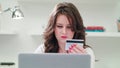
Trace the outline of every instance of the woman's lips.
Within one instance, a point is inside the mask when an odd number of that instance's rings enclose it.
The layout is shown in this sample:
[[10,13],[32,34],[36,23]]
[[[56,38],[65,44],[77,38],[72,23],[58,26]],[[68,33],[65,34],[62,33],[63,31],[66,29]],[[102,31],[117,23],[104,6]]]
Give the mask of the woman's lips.
[[66,39],[68,37],[66,36],[62,36],[60,37]]

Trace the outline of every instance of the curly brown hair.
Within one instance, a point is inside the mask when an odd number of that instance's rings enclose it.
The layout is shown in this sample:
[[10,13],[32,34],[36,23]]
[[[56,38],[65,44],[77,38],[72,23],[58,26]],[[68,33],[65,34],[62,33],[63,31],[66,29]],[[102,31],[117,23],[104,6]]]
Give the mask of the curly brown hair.
[[83,24],[83,21],[79,12],[77,8],[71,3],[66,2],[62,2],[62,3],[57,4],[54,9],[50,16],[47,27],[45,30],[44,34],[44,38],[45,42],[44,41],[45,49],[45,53],[58,53],[59,47],[57,40],[54,33],[54,29],[56,24],[56,20],[57,18],[60,14],[65,15],[68,19],[70,23],[70,24],[72,27],[72,31],[76,32],[75,33],[73,39],[83,39],[84,41],[84,48],[88,47],[85,43],[85,28]]

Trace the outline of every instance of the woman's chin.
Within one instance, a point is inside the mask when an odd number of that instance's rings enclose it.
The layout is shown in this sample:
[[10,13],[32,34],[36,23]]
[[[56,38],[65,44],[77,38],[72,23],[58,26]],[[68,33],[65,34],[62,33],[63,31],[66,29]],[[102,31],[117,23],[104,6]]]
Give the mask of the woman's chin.
[[60,42],[65,44],[66,42],[66,40],[60,40],[62,41]]

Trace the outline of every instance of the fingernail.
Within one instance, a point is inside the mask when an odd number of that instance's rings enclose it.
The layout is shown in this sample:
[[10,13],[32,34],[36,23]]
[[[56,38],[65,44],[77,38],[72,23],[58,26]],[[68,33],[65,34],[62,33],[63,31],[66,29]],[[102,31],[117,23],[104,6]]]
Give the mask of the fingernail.
[[71,48],[75,47],[74,46],[74,45],[75,44],[71,45]]
[[70,50],[67,51],[71,52],[71,48]]
[[77,45],[73,44],[73,48],[74,47]]
[[72,50],[73,47],[72,48],[70,45],[69,50]]

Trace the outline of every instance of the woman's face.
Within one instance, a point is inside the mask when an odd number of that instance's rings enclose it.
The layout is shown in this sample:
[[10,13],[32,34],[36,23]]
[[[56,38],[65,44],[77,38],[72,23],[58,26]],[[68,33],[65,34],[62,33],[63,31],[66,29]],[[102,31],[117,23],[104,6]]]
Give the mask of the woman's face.
[[68,39],[72,39],[74,35],[74,33],[71,29],[71,26],[68,19],[65,15],[60,14],[57,18],[55,28],[55,34],[56,38],[58,41],[58,43],[62,43],[65,44],[67,38]]

